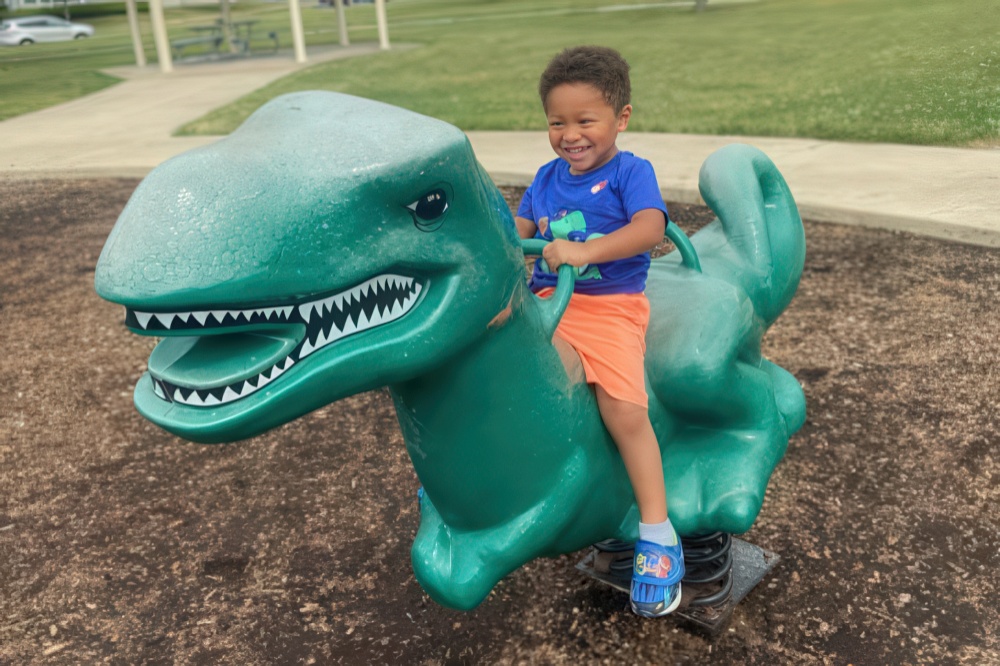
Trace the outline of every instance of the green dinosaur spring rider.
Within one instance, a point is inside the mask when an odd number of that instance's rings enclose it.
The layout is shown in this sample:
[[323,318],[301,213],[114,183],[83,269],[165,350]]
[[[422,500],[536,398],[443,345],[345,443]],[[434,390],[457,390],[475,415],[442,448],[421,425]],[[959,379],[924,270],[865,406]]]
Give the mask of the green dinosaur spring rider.
[[[136,189],[107,241],[95,272],[98,295],[126,307],[126,324],[134,333],[161,337],[134,392],[135,406],[144,417],[182,438],[212,444],[251,437],[346,396],[388,385],[411,460],[422,485],[421,522],[411,551],[415,577],[432,598],[449,608],[470,609],[481,603],[500,578],[536,557],[569,553],[605,540],[634,541],[637,511],[627,476],[577,359],[561,358],[550,340],[572,289],[572,268],[562,268],[556,294],[544,301],[526,289],[524,253],[506,202],[476,159],[464,133],[449,124],[385,104],[330,92],[305,92],[282,96],[263,106],[229,137],[171,159],[154,170]],[[750,528],[761,508],[768,479],[806,413],[799,382],[761,355],[761,337],[796,291],[805,251],[802,223],[783,178],[763,152],[735,144],[710,155],[700,173],[701,194],[719,218],[689,239],[668,224],[679,251],[653,261],[646,290],[652,307],[646,362],[650,417],[661,445],[672,521],[682,535],[741,534]]]

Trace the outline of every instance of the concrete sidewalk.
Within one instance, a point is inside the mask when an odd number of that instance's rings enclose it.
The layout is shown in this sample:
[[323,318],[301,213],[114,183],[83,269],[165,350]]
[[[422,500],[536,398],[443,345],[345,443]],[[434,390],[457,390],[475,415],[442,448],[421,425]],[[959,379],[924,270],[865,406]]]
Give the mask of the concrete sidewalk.
[[[618,146],[652,160],[666,199],[701,204],[697,189],[698,170],[706,157],[717,148],[732,142],[751,143],[767,153],[785,176],[804,218],[896,229],[972,244],[1000,247],[1000,149],[951,149],[879,144],[854,144],[813,140],[634,133],[621,134]],[[178,66],[172,75],[162,75],[154,66],[118,68],[109,72],[126,80],[121,83],[70,103],[0,122],[0,178],[141,177],[163,161],[186,150],[215,141],[219,137],[172,137],[178,127],[303,67],[289,57],[275,57]],[[468,132],[477,156],[499,185],[529,184],[537,167],[553,157],[545,132]],[[310,65],[334,59],[372,53],[378,48],[368,44],[310,52]]]
[[[889,144],[857,144],[804,139],[633,133],[619,134],[618,146],[652,161],[666,199],[688,203],[704,203],[698,193],[698,173],[704,159],[717,148],[733,142],[749,143],[763,150],[774,162],[788,183],[803,218],[900,230],[971,244],[1000,247],[1000,149],[964,149],[920,147]],[[479,159],[499,184],[529,184],[536,167],[554,157],[544,132],[470,132],[470,138]]]
[[177,62],[173,74],[163,75],[155,65],[112,68],[105,72],[125,80],[98,92],[54,107],[0,122],[0,177],[28,178],[105,177],[141,177],[168,158],[195,147],[216,141],[218,137],[172,137],[181,126],[293,72],[322,62],[378,52],[378,44],[362,44],[354,46],[308,49],[308,64],[297,64],[291,54],[186,64]]

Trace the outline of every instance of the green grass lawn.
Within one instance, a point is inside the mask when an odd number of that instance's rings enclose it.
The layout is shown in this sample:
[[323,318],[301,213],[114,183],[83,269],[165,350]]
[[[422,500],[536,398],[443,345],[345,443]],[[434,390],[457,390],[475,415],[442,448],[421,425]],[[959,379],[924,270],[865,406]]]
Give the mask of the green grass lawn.
[[[68,42],[38,44],[27,46],[0,46],[0,120],[49,107],[99,90],[115,83],[117,79],[102,73],[100,69],[135,62],[128,36],[126,19],[122,16],[77,18],[73,17],[74,21],[85,22],[95,26],[96,32],[93,38]],[[52,15],[61,15],[61,11],[55,10]]]
[[[393,43],[418,43],[422,47],[318,65],[285,78],[184,127],[184,133],[227,134],[262,103],[279,94],[302,89],[329,89],[381,100],[449,121],[463,129],[541,129],[544,125],[535,91],[538,74],[549,57],[563,47],[583,43],[601,43],[620,49],[633,65],[633,130],[802,137],[941,145],[1000,145],[1000,45],[997,40],[1000,7],[995,0],[775,0],[729,4],[713,0],[704,14],[656,0],[480,0],[393,0],[387,5]],[[303,7],[310,44],[337,39],[332,10]],[[374,41],[376,35],[371,5],[348,9],[352,41]],[[288,30],[285,5],[238,5],[234,12],[256,12]],[[0,51],[0,86],[6,89],[10,63],[8,49]],[[107,84],[81,61],[76,80]],[[200,20],[181,15],[191,10],[170,10],[168,21]],[[123,49],[131,53],[122,19]],[[0,94],[0,117],[4,116],[6,94]]]
[[[36,44],[23,47],[0,47],[0,120],[49,107],[113,85],[119,80],[100,71],[105,68],[136,64],[123,5],[117,7],[118,13],[109,15],[107,4],[71,8],[72,20],[91,24],[97,30],[93,38],[68,42]],[[254,46],[262,50],[272,49],[273,42],[265,36],[271,30],[277,31],[284,47],[291,48],[288,8],[286,3],[240,2],[232,7],[232,19],[254,18],[260,21],[254,28]],[[165,13],[171,40],[194,35],[187,26],[210,23],[220,16],[218,4],[166,9]],[[332,10],[310,7],[303,10],[304,28],[308,31],[307,42],[311,45],[334,44],[338,37],[335,15]],[[140,24],[147,60],[155,65],[156,57],[150,25],[144,3],[140,5]],[[370,7],[358,7],[361,18],[373,13]],[[47,13],[62,16],[61,8],[56,8]]]

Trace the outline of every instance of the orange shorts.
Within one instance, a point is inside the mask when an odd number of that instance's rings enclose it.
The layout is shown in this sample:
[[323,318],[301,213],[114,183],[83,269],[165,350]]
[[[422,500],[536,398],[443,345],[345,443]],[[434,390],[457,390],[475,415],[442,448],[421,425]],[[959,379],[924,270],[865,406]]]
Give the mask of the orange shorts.
[[[572,346],[580,356],[588,383],[598,384],[612,397],[648,408],[644,369],[645,338],[650,312],[649,303],[644,293],[628,294],[593,295],[574,293],[556,331],[556,335]],[[548,297],[555,289],[546,288],[537,292],[540,297]]]

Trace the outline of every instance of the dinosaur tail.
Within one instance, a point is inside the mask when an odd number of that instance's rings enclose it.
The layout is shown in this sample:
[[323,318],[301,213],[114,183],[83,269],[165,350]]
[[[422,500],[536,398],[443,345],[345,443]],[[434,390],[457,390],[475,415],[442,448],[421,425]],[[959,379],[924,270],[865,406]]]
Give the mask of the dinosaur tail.
[[738,257],[726,257],[724,261],[712,261],[711,249],[707,248],[702,262],[712,264],[711,273],[727,273],[730,280],[744,287],[754,304],[755,310],[767,325],[771,324],[788,305],[797,289],[805,258],[805,238],[801,218],[786,182],[771,160],[760,150],[745,144],[732,144],[715,151],[704,163],[700,172],[699,185],[702,197],[717,215],[727,242],[727,252],[735,252]]

